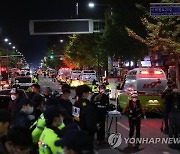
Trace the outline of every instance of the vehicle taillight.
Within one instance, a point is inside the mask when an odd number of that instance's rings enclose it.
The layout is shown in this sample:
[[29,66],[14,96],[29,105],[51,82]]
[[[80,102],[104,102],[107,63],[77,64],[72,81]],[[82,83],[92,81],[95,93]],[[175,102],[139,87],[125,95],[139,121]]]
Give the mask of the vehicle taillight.
[[154,71],[154,74],[162,74],[162,71]]
[[149,74],[149,72],[147,71],[142,71],[139,73],[144,74]]

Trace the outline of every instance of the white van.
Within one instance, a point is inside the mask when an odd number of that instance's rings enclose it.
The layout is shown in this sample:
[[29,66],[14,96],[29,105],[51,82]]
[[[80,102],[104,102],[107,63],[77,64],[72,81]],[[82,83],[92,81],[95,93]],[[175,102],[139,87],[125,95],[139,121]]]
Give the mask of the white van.
[[165,89],[167,85],[167,79],[165,74],[163,70],[159,68],[135,68],[135,69],[128,71],[126,78],[123,84],[122,85],[121,89],[118,94],[117,98],[117,102],[120,107],[120,108],[124,108],[128,102],[130,98],[130,93],[135,90],[139,93],[138,99],[142,102],[141,103],[147,113],[148,112],[154,111],[157,112],[162,112],[163,108],[163,100],[161,99],[161,95],[162,93]]
[[80,77],[80,80],[86,82],[92,82],[93,80],[97,80],[96,73],[96,71],[94,70],[82,70]]

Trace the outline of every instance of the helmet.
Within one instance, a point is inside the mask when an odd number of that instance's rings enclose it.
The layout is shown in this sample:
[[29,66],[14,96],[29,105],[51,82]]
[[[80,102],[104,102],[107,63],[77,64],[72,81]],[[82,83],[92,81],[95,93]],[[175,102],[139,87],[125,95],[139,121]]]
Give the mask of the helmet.
[[131,94],[131,97],[138,97],[138,92],[137,91],[133,91]]

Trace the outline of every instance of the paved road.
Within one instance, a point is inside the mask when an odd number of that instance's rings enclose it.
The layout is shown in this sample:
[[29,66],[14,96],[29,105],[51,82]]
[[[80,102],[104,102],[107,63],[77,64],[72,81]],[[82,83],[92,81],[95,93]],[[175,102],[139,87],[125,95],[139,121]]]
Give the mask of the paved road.
[[[166,144],[159,143],[155,144],[143,144],[141,145],[139,150],[134,150],[136,149],[132,147],[128,147],[128,144],[126,144],[124,138],[128,138],[129,127],[128,126],[128,120],[126,116],[122,116],[122,117],[118,119],[117,124],[117,131],[119,134],[120,132],[122,137],[122,141],[121,145],[114,149],[111,149],[108,144],[106,145],[101,146],[97,147],[98,151],[99,154],[121,154],[119,153],[126,154],[173,154],[180,154],[180,144],[175,146]],[[167,138],[168,136],[164,134],[160,131],[161,123],[162,122],[161,118],[156,118],[148,117],[147,119],[143,119],[141,125],[141,137],[150,139],[153,138]],[[48,86],[52,88],[52,90],[56,90],[60,91],[60,86],[56,81],[55,83],[51,81],[52,80],[48,78],[44,78],[40,76],[40,82],[39,82],[43,90],[44,87]],[[113,120],[112,126],[110,131],[113,133],[115,132],[115,120]],[[75,94],[74,90],[73,89],[72,92],[72,98]],[[110,123],[110,118],[109,121]]]

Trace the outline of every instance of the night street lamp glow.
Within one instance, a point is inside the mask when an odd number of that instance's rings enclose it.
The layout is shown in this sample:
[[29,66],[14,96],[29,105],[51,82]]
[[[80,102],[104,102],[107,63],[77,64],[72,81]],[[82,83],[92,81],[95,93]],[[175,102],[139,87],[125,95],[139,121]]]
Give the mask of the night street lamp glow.
[[6,42],[10,41],[6,38],[3,40]]
[[14,49],[15,49],[15,46],[11,47]]
[[63,43],[65,41],[61,39],[60,42]]
[[94,8],[95,4],[91,2],[87,5],[91,8]]
[[10,45],[13,43],[9,42],[9,46]]

